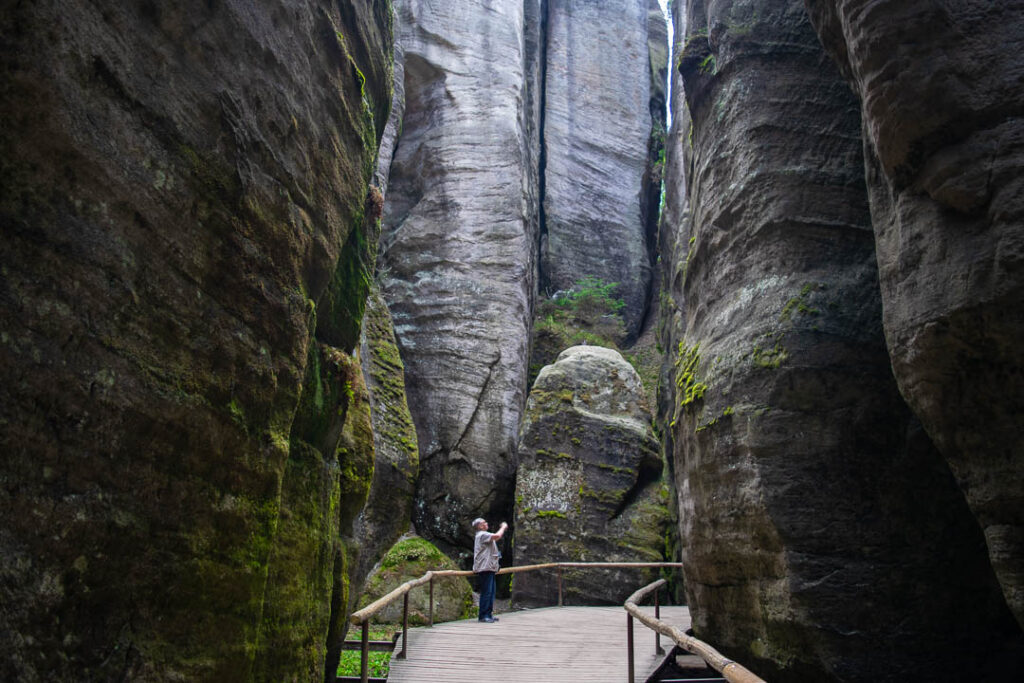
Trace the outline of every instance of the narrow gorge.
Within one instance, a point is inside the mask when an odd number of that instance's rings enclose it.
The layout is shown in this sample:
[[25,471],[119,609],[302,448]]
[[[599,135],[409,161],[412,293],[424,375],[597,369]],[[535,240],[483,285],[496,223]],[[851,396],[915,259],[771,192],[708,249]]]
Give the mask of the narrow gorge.
[[[472,565],[474,517],[511,524],[502,566],[555,562],[681,562],[681,571],[667,572],[673,601],[689,606],[696,635],[773,683],[836,681],[1008,681],[1024,676],[1024,268],[1024,2],[885,0],[207,0],[115,2],[111,0],[5,1],[0,16],[0,321],[0,680],[335,681],[351,614],[404,572]],[[659,570],[568,570],[564,596],[575,605],[619,605]],[[551,577],[526,573],[498,587],[516,610],[557,602]],[[445,598],[445,620],[467,616],[468,585],[461,579]]]

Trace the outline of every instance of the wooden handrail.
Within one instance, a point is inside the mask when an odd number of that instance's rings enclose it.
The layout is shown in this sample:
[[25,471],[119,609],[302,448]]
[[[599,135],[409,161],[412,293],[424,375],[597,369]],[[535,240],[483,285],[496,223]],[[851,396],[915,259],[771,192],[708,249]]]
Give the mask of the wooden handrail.
[[[361,670],[360,679],[361,683],[369,683],[368,664],[369,643],[368,638],[369,620],[378,612],[395,599],[404,596],[402,650],[397,656],[401,659],[406,658],[408,647],[408,594],[410,590],[429,582],[431,589],[431,608],[430,622],[433,626],[433,579],[440,577],[449,577],[472,576],[475,572],[462,570],[439,570],[430,571],[418,578],[407,581],[392,591],[351,615],[349,619],[352,624],[361,626]],[[581,562],[557,562],[499,569],[498,574],[509,574],[555,568],[559,569],[559,607],[562,603],[561,578],[561,568],[641,568],[682,567],[682,563],[626,563],[604,562],[587,563]]]
[[[418,578],[407,581],[392,591],[350,615],[349,620],[354,625],[359,625],[367,621],[392,601],[406,594],[413,588],[430,582],[432,578],[447,577],[464,577],[473,576],[474,572],[466,570],[439,570],[429,572]],[[569,568],[627,568],[638,569],[643,568],[682,567],[681,563],[654,562],[644,563],[608,562],[558,562],[501,568],[496,574],[513,574],[546,569]]]
[[682,648],[699,656],[731,683],[766,683],[764,680],[741,665],[725,657],[710,645],[681,631],[677,628],[658,619],[651,617],[640,610],[637,603],[651,592],[656,590],[666,583],[664,578],[638,590],[626,600],[624,607],[629,614],[654,631],[670,637]]

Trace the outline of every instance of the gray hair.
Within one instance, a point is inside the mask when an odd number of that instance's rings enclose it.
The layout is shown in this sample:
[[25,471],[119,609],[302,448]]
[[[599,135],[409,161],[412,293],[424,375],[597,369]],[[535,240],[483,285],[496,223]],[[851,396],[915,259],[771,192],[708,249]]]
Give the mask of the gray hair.
[[480,524],[485,523],[486,520],[482,518],[477,518],[473,520],[472,524],[472,528],[476,529]]

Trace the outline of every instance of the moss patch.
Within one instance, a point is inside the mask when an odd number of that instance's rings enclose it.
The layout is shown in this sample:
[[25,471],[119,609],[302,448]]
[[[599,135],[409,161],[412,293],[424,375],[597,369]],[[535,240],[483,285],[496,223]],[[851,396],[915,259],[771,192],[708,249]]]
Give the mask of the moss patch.
[[670,426],[675,426],[683,410],[692,410],[695,405],[702,400],[705,393],[708,388],[708,384],[699,380],[696,373],[700,362],[699,343],[691,347],[686,347],[683,341],[679,341],[677,356],[674,363],[677,403]]
[[[364,592],[358,603],[363,607],[393,590],[406,581],[417,578],[432,570],[453,570],[458,568],[454,562],[428,541],[419,537],[407,537],[395,544],[386,554],[367,582]],[[472,591],[469,582],[460,577],[436,578],[434,588],[435,597],[434,622],[468,618],[473,608]],[[409,623],[420,625],[427,623],[429,615],[429,587],[425,585],[414,589],[409,593],[410,603]],[[402,600],[396,600],[374,617],[375,623],[398,623],[402,618]]]

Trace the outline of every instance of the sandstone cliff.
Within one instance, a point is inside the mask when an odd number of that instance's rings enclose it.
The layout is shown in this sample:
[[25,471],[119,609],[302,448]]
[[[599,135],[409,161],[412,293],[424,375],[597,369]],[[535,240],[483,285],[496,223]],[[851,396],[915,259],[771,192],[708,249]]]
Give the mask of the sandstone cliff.
[[[544,144],[544,238],[540,260],[546,290],[568,290],[583,276],[619,283],[618,295],[627,303],[623,311],[627,334],[636,337],[647,309],[660,177],[651,178],[648,145],[655,123],[664,120],[664,88],[652,90],[652,66],[660,67],[667,55],[649,52],[649,37],[652,31],[665,42],[665,21],[659,9],[652,14],[649,0],[626,0],[622,2],[589,2],[585,0],[549,0],[545,67]],[[650,105],[660,94],[660,106]]]
[[526,390],[525,378],[535,282],[537,226],[536,208],[527,189],[536,157],[536,143],[528,122],[528,56],[525,51],[524,4],[490,0],[483,8],[449,0],[429,3],[409,1],[399,3],[400,38],[405,54],[405,114],[390,171],[379,275],[394,321],[408,380],[410,403],[418,430],[422,467],[414,516],[418,530],[450,552],[472,543],[468,521],[480,514],[494,514],[511,509],[516,433]]
[[[824,56],[801,2],[691,2],[686,3],[687,36],[679,61],[692,128],[683,164],[670,158],[668,184],[685,183],[690,212],[676,236],[671,291],[679,303],[665,333],[676,351],[671,416],[687,585],[696,631],[771,679],[791,681],[891,679],[912,674],[930,680],[961,680],[967,669],[983,676],[999,669],[997,658],[1020,639],[980,548],[982,537],[945,465],[904,404],[892,375],[883,333],[874,236],[862,171],[859,107],[839,73]],[[684,205],[676,194],[671,209],[677,222]],[[948,618],[956,614],[957,630],[949,630]]]
[[627,333],[635,335],[647,311],[660,173],[658,165],[663,133],[652,122],[663,117],[664,21],[654,0],[607,3],[530,0],[524,3],[402,0],[398,5],[399,40],[404,56],[404,112],[388,180],[380,273],[409,380],[411,404],[422,449],[423,466],[414,518],[418,530],[450,553],[463,552],[473,541],[467,521],[476,516],[507,516],[512,508],[517,435],[527,390],[527,371],[538,279],[543,272],[551,288],[568,288],[585,275],[621,284]]
[[340,542],[369,494],[374,452],[367,390],[355,355],[375,248],[379,195],[367,189],[390,102],[391,21],[389,4],[48,2],[4,3],[0,148],[0,224],[3,229],[0,367],[0,518],[1,677],[6,679],[307,680],[322,677],[332,587],[349,557]]
[[886,339],[901,392],[949,463],[983,530],[992,564],[1019,623],[1024,624],[1024,379],[1024,347],[1018,342],[1024,335],[1024,226],[1024,8],[1020,2],[991,3],[975,1],[945,5],[919,1],[874,3],[869,13],[862,2],[808,0],[807,5],[821,39],[860,98],[872,218],[877,242]]

